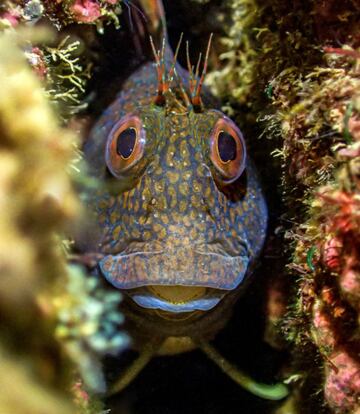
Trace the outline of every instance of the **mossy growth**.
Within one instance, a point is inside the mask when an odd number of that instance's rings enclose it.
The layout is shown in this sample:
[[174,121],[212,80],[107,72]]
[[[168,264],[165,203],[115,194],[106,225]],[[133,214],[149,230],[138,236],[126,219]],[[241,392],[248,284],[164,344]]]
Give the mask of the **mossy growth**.
[[[63,119],[67,120],[72,116],[86,108],[86,104],[83,99],[86,92],[86,85],[91,76],[91,70],[92,66],[91,62],[82,60],[81,51],[85,46],[78,40],[71,41],[70,36],[65,36],[56,47],[44,47],[39,57],[43,59],[45,65],[46,85],[46,91],[50,99],[56,106]],[[31,52],[36,53],[39,49],[37,48]]]
[[[3,385],[5,392],[0,399],[0,412],[33,413],[47,412],[63,414],[77,412],[100,413],[100,405],[89,394],[77,408],[73,403],[75,394],[77,400],[86,394],[77,395],[72,385],[82,374],[84,389],[104,391],[104,383],[98,358],[105,353],[118,352],[127,344],[128,338],[117,330],[123,319],[116,309],[121,298],[104,290],[80,268],[68,268],[63,240],[64,236],[79,218],[83,210],[72,181],[82,173],[76,172],[79,161],[78,138],[74,133],[62,126],[54,111],[37,70],[33,71],[27,61],[29,57],[17,44],[25,44],[16,32],[10,30],[0,34],[0,79],[2,92],[0,98],[0,145],[1,171],[0,188],[2,213],[0,223],[1,302],[2,330],[0,337],[1,355],[1,377],[7,380]],[[16,383],[16,393],[8,389],[9,385]]]
[[[222,68],[212,73],[208,79],[214,92],[227,101],[232,115],[240,119],[246,113],[247,127],[272,144],[273,161],[269,156],[267,161],[273,166],[280,162],[281,170],[281,191],[277,194],[284,210],[277,227],[283,229],[283,248],[286,252],[288,265],[283,268],[292,285],[292,296],[280,291],[279,295],[285,298],[282,307],[290,310],[282,319],[283,332],[292,344],[295,372],[302,373],[302,387],[297,385],[297,405],[304,412],[323,409],[304,395],[318,391],[335,413],[353,412],[357,406],[360,393],[360,385],[354,376],[359,369],[360,362],[355,350],[359,319],[359,273],[358,264],[359,238],[358,204],[359,178],[359,39],[357,33],[357,22],[360,16],[360,6],[354,1],[300,2],[229,0],[229,12],[236,6],[237,14],[231,13],[233,21],[229,24],[220,54],[224,57]],[[308,364],[306,354],[313,355],[318,364]],[[311,377],[317,378],[310,387]],[[241,56],[242,67],[237,65]]]
[[56,285],[66,272],[66,263],[56,236],[62,232],[70,221],[75,219],[80,206],[69,177],[66,172],[73,156],[73,150],[76,139],[71,133],[60,128],[37,79],[28,66],[13,37],[9,35],[0,35],[0,74],[1,84],[0,113],[1,201],[1,294],[2,325],[1,344],[9,358],[6,364],[1,364],[2,376],[10,385],[16,382],[17,398],[10,398],[12,391],[4,399],[0,411],[18,413],[38,413],[44,410],[56,413],[73,413],[71,397],[67,388],[69,378],[60,347],[56,342],[53,335],[56,317],[52,309],[51,298]]

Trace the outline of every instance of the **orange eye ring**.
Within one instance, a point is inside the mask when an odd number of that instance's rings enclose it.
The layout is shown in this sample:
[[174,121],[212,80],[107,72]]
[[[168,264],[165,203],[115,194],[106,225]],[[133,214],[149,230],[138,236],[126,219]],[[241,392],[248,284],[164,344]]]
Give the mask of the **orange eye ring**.
[[230,184],[240,177],[244,170],[246,165],[246,146],[242,134],[236,125],[227,117],[224,116],[218,120],[210,135],[210,158],[215,168],[218,177],[223,184]]
[[139,117],[135,115],[129,114],[122,118],[113,127],[109,134],[106,146],[105,160],[108,168],[113,175],[119,178],[136,164],[143,156],[146,138],[145,130]]

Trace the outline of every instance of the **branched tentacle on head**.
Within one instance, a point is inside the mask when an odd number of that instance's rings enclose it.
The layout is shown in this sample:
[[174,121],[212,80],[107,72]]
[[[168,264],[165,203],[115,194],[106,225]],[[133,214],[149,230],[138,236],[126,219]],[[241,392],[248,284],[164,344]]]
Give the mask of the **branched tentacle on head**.
[[189,84],[188,88],[190,93],[187,93],[182,81],[176,70],[176,65],[177,59],[183,36],[182,32],[168,73],[166,75],[165,52],[165,37],[163,40],[161,50],[156,50],[152,37],[150,35],[150,41],[153,53],[155,59],[158,78],[158,82],[157,95],[154,101],[155,105],[160,106],[164,106],[166,103],[166,98],[165,94],[170,90],[170,86],[174,78],[178,81],[178,85],[184,102],[187,108],[196,112],[200,112],[203,110],[203,106],[201,98],[201,92],[204,80],[206,75],[209,56],[213,34],[210,35],[201,74],[200,76],[200,67],[202,59],[202,53],[200,52],[196,67],[194,73],[194,68],[191,63],[189,53],[189,43],[186,41],[186,49],[187,63],[189,75]]

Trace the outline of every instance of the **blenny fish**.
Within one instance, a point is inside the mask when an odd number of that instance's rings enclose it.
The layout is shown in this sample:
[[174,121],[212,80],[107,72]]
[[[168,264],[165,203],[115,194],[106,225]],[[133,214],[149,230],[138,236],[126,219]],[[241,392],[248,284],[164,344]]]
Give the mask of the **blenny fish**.
[[146,0],[137,2],[142,16],[146,16],[146,27],[152,36],[148,42],[153,51],[154,60],[144,64],[129,77],[114,101],[103,113],[94,126],[83,150],[91,171],[104,185],[88,196],[89,209],[93,211],[98,225],[97,253],[102,254],[97,266],[98,273],[125,295],[124,311],[133,342],[140,355],[113,387],[114,392],[123,389],[154,355],[178,353],[199,347],[238,383],[255,394],[271,399],[284,398],[287,389],[281,384],[271,385],[258,384],[239,371],[218,354],[208,341],[224,326],[262,248],[267,228],[267,208],[255,168],[247,154],[244,137],[237,125],[217,108],[216,102],[203,85],[210,48],[210,41],[204,58],[194,68],[188,59],[188,70],[181,68],[176,59],[181,41],[173,55],[167,40],[163,7],[160,1]]

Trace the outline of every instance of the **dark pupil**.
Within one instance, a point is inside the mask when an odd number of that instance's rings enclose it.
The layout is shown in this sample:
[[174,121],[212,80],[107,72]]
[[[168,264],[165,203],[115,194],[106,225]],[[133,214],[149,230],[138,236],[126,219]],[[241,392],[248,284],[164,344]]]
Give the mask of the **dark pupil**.
[[237,150],[236,143],[235,139],[229,134],[223,131],[221,131],[218,136],[218,152],[222,161],[224,162],[231,161],[236,159],[236,154]]
[[118,155],[123,156],[121,157],[127,158],[131,155],[134,149],[135,144],[136,140],[136,130],[133,128],[128,128],[120,133],[117,139],[117,144],[116,148]]

